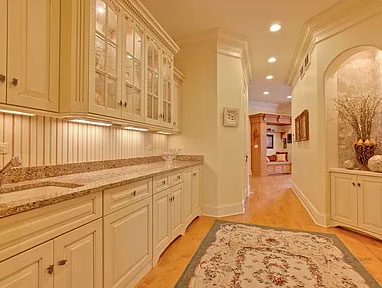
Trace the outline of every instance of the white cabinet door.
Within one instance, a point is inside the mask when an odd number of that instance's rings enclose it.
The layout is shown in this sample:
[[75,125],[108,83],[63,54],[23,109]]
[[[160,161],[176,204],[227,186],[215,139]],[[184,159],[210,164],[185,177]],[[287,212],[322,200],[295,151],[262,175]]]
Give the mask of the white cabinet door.
[[332,173],[331,176],[331,218],[339,222],[353,226],[357,226],[357,176],[348,174]]
[[8,55],[7,76],[7,103],[22,106],[52,111],[58,111],[59,77],[59,42],[60,0],[12,0],[8,2],[8,47],[7,51]]
[[171,196],[172,194],[171,203],[171,225],[172,237],[176,237],[177,236],[181,233],[183,226],[183,184],[179,184],[171,188]]
[[11,258],[0,263],[0,287],[5,288],[22,288],[26,287],[31,288],[49,288],[53,287],[53,242],[50,241]]
[[187,227],[188,226],[192,220],[193,216],[192,205],[192,178],[193,178],[192,174],[192,170],[188,170],[184,172],[184,177],[183,175],[184,180],[183,185],[184,189],[183,198],[183,215],[184,223]]
[[174,131],[179,132],[180,132],[180,108],[181,87],[179,82],[178,81],[174,81],[174,87],[173,106],[173,113],[172,111],[173,119],[173,125]]
[[153,198],[153,254],[155,255],[163,250],[169,243],[171,239],[171,223],[170,218],[171,212],[170,214],[171,204],[170,200],[171,198],[171,190],[167,189],[154,195]]
[[102,220],[100,219],[96,221],[86,225],[64,235],[54,239],[54,263],[55,267],[54,280],[54,288],[70,288],[84,287],[93,288],[102,287],[102,269],[103,265],[102,260]]
[[6,100],[6,77],[7,73],[6,68],[6,52],[7,47],[6,43],[7,39],[6,40],[7,34],[7,4],[8,0],[0,0],[0,102],[5,104]]
[[162,112],[160,116],[162,121],[162,125],[166,127],[173,128],[173,108],[174,102],[173,104],[174,99],[173,94],[173,60],[171,56],[167,53],[163,51],[162,54],[162,63],[161,67],[162,75],[161,79],[162,84],[161,91],[161,108]]
[[152,197],[148,198],[109,215],[104,218],[104,278],[105,288],[118,287],[133,287],[140,280],[138,276],[144,276],[139,273],[152,263]]
[[199,167],[192,170],[192,210],[193,214],[198,213],[199,213],[201,206],[201,181],[200,183],[201,178],[200,174],[201,172],[201,168]]
[[377,233],[382,235],[382,179],[375,177],[358,176],[358,182],[359,186],[358,191],[358,227],[372,232]]
[[96,8],[91,9],[90,39],[89,84],[89,111],[98,114],[117,118],[121,118],[121,109],[122,105],[121,92],[121,68],[122,8],[115,1],[109,0],[91,0],[92,6]]

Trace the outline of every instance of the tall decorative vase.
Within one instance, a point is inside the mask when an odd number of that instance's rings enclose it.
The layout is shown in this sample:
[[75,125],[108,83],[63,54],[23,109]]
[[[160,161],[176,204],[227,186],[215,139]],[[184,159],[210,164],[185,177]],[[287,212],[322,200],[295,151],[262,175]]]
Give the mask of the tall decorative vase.
[[368,170],[368,162],[371,157],[374,156],[377,145],[377,144],[374,143],[366,144],[355,143],[354,145],[354,149],[356,156],[357,162],[361,165],[363,169]]

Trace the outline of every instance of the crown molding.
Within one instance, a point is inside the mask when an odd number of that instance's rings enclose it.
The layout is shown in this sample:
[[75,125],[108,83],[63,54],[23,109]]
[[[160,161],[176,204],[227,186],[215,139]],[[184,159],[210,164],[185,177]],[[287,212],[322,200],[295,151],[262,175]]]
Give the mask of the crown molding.
[[183,82],[185,80],[185,76],[178,68],[174,66],[174,78],[179,82]]
[[289,86],[294,87],[298,80],[299,74],[299,70],[307,54],[311,53],[316,44],[337,34],[347,29],[352,26],[365,20],[382,12],[382,0],[342,0],[313,17],[304,23],[303,29],[301,34],[286,78],[286,82]]
[[133,15],[142,22],[157,39],[165,45],[168,50],[175,55],[179,52],[180,48],[175,42],[157,21],[151,14],[143,4],[138,0],[118,0],[123,3]]

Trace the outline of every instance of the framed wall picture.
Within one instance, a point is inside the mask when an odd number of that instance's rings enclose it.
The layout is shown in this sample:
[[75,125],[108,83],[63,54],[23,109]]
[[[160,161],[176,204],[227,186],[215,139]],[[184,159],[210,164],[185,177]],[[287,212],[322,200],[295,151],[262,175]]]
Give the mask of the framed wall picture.
[[295,141],[298,142],[300,141],[300,116],[298,116],[295,120]]
[[274,135],[268,134],[267,135],[267,149],[274,149]]
[[223,126],[228,127],[238,127],[239,125],[239,109],[237,108],[224,108],[223,113]]
[[308,110],[304,110],[301,114],[296,117],[295,122],[295,140],[296,142],[305,141],[309,140],[309,114]]

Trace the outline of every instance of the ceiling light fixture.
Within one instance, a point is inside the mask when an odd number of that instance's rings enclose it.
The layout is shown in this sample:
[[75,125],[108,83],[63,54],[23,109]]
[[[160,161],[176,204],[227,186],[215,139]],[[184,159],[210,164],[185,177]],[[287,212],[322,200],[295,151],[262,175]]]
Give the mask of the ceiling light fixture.
[[269,75],[267,76],[266,77],[267,80],[271,80],[275,77],[273,75]]
[[159,133],[157,134],[167,135],[171,135],[171,133],[167,132],[160,131],[156,133]]
[[146,132],[149,130],[145,128],[131,127],[124,127],[124,129],[129,130],[137,131]]
[[36,115],[34,114],[23,112],[15,111],[0,109],[0,113],[4,113],[18,115],[28,116],[32,117]]
[[278,60],[274,57],[270,57],[268,60],[269,63],[273,63],[277,61]]
[[269,91],[266,91],[262,94],[267,95],[271,94],[270,93]]
[[272,32],[276,32],[280,30],[281,29],[281,25],[279,24],[275,24],[271,25],[271,26],[269,30]]
[[74,120],[69,120],[72,122],[82,124],[86,124],[100,126],[109,127],[113,125],[110,123],[99,122],[95,121],[80,119],[72,119]]
[[293,97],[291,96],[287,96],[287,99],[291,99]]

